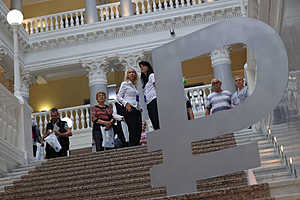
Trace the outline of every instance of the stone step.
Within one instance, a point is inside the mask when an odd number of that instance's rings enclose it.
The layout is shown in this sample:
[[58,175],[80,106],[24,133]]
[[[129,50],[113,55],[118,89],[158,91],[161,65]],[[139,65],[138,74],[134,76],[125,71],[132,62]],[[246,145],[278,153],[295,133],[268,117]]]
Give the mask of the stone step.
[[271,199],[269,188],[267,184],[258,184],[260,185],[244,186],[219,190],[213,191],[199,192],[188,194],[180,195],[165,197],[152,198],[151,200],[184,200],[188,199],[195,200],[227,200],[231,200],[233,199],[238,200],[242,199],[249,200],[262,200]]
[[274,198],[274,200],[300,200],[300,193],[292,193],[294,194],[283,195],[279,195]]
[[141,162],[141,163],[147,160],[156,159],[162,159],[162,153],[157,151],[155,152],[140,154],[136,154],[120,157],[114,157],[103,159],[103,157],[99,156],[89,157],[89,159],[85,159],[80,162],[68,162],[64,165],[49,165],[51,166],[46,165],[44,166],[38,167],[33,171],[29,173],[32,174],[33,172],[36,174],[43,175],[43,172],[48,173],[48,171],[58,172],[66,168],[70,167],[74,170],[79,170],[82,168],[91,168],[92,165],[97,165],[97,167],[103,167],[113,165],[120,165],[127,164],[135,162]]
[[56,200],[61,199],[59,200],[68,199],[76,199],[84,197],[86,198],[92,196],[96,195],[102,198],[112,196],[119,196],[120,194],[124,194],[140,192],[142,193],[148,191],[152,189],[149,183],[146,184],[144,183],[132,185],[125,185],[114,187],[110,187],[104,190],[102,184],[100,183],[101,184],[96,184],[85,186],[87,185],[84,185],[76,187],[64,188],[65,189],[62,193],[62,191],[39,191],[27,193],[22,193],[18,194],[12,193],[5,195],[1,196],[1,200],[15,200],[20,199],[25,200],[34,199],[38,200],[39,199],[45,199],[45,197],[48,199]]
[[[68,182],[59,183],[28,187],[24,188],[25,187],[19,188],[13,187],[9,188],[7,192],[6,191],[6,196],[12,195],[17,196],[17,194],[23,195],[24,193],[28,193],[35,192],[39,191],[39,196],[45,195],[44,193],[50,194],[51,193],[55,193],[55,194],[67,192],[69,191],[71,187],[79,187],[83,185],[86,187],[89,186],[91,190],[96,184],[98,189],[100,189],[104,192],[106,189],[118,187],[124,185],[132,185],[132,186],[140,184],[150,184],[150,176],[149,172],[146,174],[141,172],[137,177],[123,176],[116,179],[108,177],[109,178],[97,178],[99,179],[93,178],[93,179]],[[249,184],[248,183],[247,179],[244,172],[241,177],[237,176],[242,173],[238,173],[227,176],[213,178],[197,181],[197,185],[198,191],[202,191],[214,189],[220,189],[230,187],[235,187],[245,185]]]
[[289,175],[291,174],[287,171],[283,172],[279,172],[271,174],[267,174],[258,176],[256,176],[256,180],[260,183],[269,182],[284,179],[282,178],[286,179],[293,178]]
[[[133,173],[134,173],[134,170],[138,171],[145,170],[149,169],[152,165],[160,164],[162,160],[161,159],[155,160],[151,158],[147,160],[145,160],[142,162],[134,162],[127,164],[112,165],[108,163],[108,166],[103,167],[100,165],[95,165],[78,168],[74,169],[70,168],[65,168],[71,170],[60,170],[53,172],[55,171],[37,172],[38,173],[33,172],[30,174],[24,177],[19,182],[23,181],[32,182],[44,183],[52,179],[56,179],[58,181],[62,181],[67,178],[71,177],[74,179],[78,179],[79,176],[82,175],[89,173],[97,174],[99,176],[111,176],[112,174]],[[126,160],[123,161],[126,163]]]

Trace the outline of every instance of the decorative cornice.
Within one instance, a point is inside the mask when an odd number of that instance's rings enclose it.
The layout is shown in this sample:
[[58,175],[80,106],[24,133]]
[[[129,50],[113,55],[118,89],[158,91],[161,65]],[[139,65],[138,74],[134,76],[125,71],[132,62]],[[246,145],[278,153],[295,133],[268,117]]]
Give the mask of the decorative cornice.
[[215,67],[221,64],[231,64],[230,55],[230,53],[227,47],[223,47],[225,48],[215,50],[210,53],[212,64],[213,67]]
[[133,68],[139,74],[141,73],[139,65],[138,67],[138,62],[142,61],[145,56],[143,51],[139,51],[141,52],[130,53],[132,54],[126,54],[120,55],[118,56],[121,63],[125,66],[125,69],[127,72],[128,68]]

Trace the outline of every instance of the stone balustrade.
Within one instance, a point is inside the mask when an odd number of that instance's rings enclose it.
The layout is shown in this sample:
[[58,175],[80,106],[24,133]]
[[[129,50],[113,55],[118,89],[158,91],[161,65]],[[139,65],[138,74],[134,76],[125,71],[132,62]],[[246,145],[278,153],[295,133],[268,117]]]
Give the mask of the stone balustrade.
[[[80,106],[65,108],[58,110],[60,114],[61,118],[68,117],[73,121],[72,132],[79,132],[85,130],[91,129],[92,126],[90,116],[90,104]],[[199,86],[185,89],[185,94],[189,96],[191,101],[192,107],[195,117],[195,119],[205,115],[205,100],[207,96],[211,91],[211,85],[205,85],[203,86]],[[35,119],[41,132],[44,133],[47,124],[50,119],[50,111],[46,112],[41,112],[32,114],[32,118]],[[110,103],[112,101],[107,101]]]
[[31,138],[32,134],[31,125],[31,118],[30,116],[32,111],[28,104],[19,100],[0,83],[0,173],[5,172],[11,168],[21,164],[25,164],[32,159],[32,142]]
[[[25,29],[27,33],[31,34],[35,34],[55,31],[72,27],[82,26],[82,25],[86,24],[86,18],[85,9],[83,8],[81,9],[49,15],[32,18],[25,19],[23,23]],[[179,9],[198,6],[204,4],[212,3],[216,0],[174,0],[157,0],[159,1],[151,0],[132,0],[133,6],[135,11],[133,15],[143,15],[165,11],[170,10]],[[117,19],[122,17],[120,10],[120,2],[115,2],[117,3],[113,3],[102,5],[97,6],[98,16],[99,22],[104,22]]]
[[[67,117],[71,119],[73,122],[72,130],[73,132],[77,132],[83,130],[91,129],[90,112],[90,104],[86,105],[79,106],[66,108],[60,109],[58,111],[60,115],[61,118]],[[42,134],[44,133],[47,124],[50,119],[50,111],[46,112],[41,112],[32,114],[32,118],[35,119]]]

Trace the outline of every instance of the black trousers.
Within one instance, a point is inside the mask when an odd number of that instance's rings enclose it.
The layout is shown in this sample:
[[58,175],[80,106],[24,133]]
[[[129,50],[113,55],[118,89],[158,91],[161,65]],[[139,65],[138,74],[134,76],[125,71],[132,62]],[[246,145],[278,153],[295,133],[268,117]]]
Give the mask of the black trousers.
[[147,105],[148,114],[154,129],[155,130],[160,129],[159,122],[158,112],[157,103],[157,98],[154,99],[148,104]]
[[140,144],[140,141],[142,129],[142,119],[141,112],[136,109],[133,107],[132,106],[131,112],[126,111],[125,114],[125,120],[128,126],[129,136],[129,146],[135,146]]
[[103,151],[104,149],[102,145],[103,140],[102,135],[101,128],[100,130],[100,125],[98,124],[93,124],[92,135],[93,138],[95,143],[97,153],[99,151]]

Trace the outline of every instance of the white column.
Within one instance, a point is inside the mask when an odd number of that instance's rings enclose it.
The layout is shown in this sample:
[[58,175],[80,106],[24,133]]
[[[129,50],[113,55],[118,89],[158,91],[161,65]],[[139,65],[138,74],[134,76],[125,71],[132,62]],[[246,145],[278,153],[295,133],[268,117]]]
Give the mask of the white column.
[[22,0],[11,0],[11,10],[16,9],[22,12]]
[[217,78],[222,81],[222,89],[225,90],[230,90],[228,91],[233,92],[237,89],[235,89],[234,81],[232,76],[231,63],[229,51],[227,47],[223,47],[225,48],[215,50],[211,52],[210,57],[211,55],[211,60],[214,73],[214,77]]
[[90,102],[91,106],[95,105],[97,104],[96,97],[96,93],[100,91],[107,93],[107,74],[110,70],[110,67],[104,59],[103,60],[97,61],[86,61],[82,62],[82,66],[88,71],[89,82],[90,92]]
[[85,7],[86,19],[86,23],[89,24],[95,23],[98,22],[98,15],[96,5],[96,0],[85,0]]
[[130,0],[120,0],[120,5],[121,15],[122,17],[131,16],[134,14],[133,11],[132,1]]
[[19,50],[19,46],[18,35],[17,36],[18,32],[19,26],[15,25],[13,25],[13,32],[14,50],[14,94],[19,100],[23,101],[23,99],[20,91],[21,87],[20,70]]

